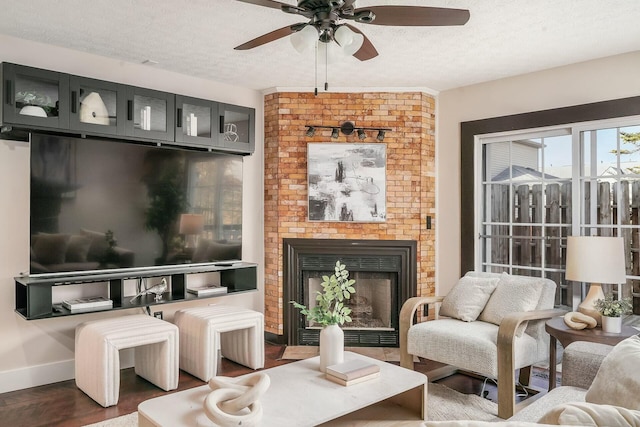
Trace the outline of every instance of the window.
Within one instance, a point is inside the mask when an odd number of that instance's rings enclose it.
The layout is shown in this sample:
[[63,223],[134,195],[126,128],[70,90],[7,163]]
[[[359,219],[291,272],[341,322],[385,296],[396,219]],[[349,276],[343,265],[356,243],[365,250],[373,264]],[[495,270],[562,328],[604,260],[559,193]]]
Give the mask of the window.
[[211,240],[240,241],[242,232],[242,162],[236,160],[231,156],[219,157],[216,161],[193,161],[189,168],[189,200],[191,211],[204,216],[204,237]]
[[[640,291],[640,167],[640,140],[634,140],[634,136],[640,136],[640,118],[612,120],[505,133],[476,135],[475,200],[476,235],[480,238],[475,250],[475,270],[501,272],[549,278],[558,284],[557,305],[574,306],[573,287],[564,280],[566,237],[570,235],[624,236],[627,255],[627,272],[635,293]],[[626,296],[632,296],[632,286],[623,286],[621,292]]]

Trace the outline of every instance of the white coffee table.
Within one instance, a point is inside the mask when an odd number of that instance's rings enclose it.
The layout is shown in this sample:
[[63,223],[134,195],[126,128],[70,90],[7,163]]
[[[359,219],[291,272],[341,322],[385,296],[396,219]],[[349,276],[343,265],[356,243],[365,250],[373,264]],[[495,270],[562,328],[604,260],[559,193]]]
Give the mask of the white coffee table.
[[[260,400],[263,407],[262,426],[287,427],[316,426],[355,412],[363,408],[371,407],[389,400],[412,411],[415,420],[426,420],[427,377],[423,374],[351,352],[345,352],[345,360],[360,358],[379,365],[381,369],[379,378],[346,387],[327,380],[319,370],[319,356],[260,371],[269,375],[271,382],[270,387]],[[138,407],[139,427],[215,426],[204,414],[203,403],[210,390],[207,384],[191,389],[144,401]]]

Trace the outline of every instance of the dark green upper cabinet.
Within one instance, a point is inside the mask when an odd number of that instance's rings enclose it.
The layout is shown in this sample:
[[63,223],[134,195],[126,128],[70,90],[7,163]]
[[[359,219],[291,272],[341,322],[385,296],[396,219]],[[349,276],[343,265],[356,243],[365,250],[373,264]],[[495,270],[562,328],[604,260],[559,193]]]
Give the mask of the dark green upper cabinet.
[[137,140],[171,144],[180,147],[202,150],[213,150],[245,155],[254,153],[256,117],[255,109],[111,82],[4,62],[0,66],[0,100],[0,132],[8,136],[26,140],[30,131],[44,131],[86,136],[115,137],[132,141]]
[[180,95],[176,95],[176,116],[175,141],[187,145],[206,148],[213,148],[217,146],[219,129],[218,131],[218,104],[213,101],[188,97]]
[[219,103],[219,116],[220,126],[218,140],[218,146],[228,151],[253,154],[255,147],[255,109],[227,104]]
[[70,129],[94,134],[117,135],[125,135],[126,109],[126,85],[74,76],[70,76]]
[[131,86],[127,86],[127,112],[125,126],[125,131],[126,135],[140,138],[164,141],[174,141],[174,130],[175,122],[174,118],[175,104],[175,96],[174,94]]
[[8,63],[2,63],[2,72],[3,95],[2,104],[2,126],[23,125],[38,129],[67,129],[69,125],[69,74],[60,73]]

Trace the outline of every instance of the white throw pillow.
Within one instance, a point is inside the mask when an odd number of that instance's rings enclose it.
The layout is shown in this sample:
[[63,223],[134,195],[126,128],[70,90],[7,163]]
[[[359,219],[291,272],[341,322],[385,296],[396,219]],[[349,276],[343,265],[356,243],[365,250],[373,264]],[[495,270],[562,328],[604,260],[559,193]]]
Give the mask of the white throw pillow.
[[640,361],[640,337],[636,335],[628,338],[617,344],[604,359],[585,397],[586,402],[619,406],[633,410],[640,410],[640,375],[639,371]]
[[601,426],[634,427],[640,425],[640,412],[617,406],[596,404],[583,402],[575,402],[558,405],[545,414],[538,422],[549,424],[579,426]]
[[[521,280],[507,273],[503,273],[495,289],[481,314],[479,315],[478,320],[500,325],[503,318],[507,315],[514,312],[525,312],[535,310],[538,304],[542,290],[542,286],[532,285],[531,280]],[[528,322],[523,322],[518,328],[516,335],[521,337]]]
[[445,297],[440,308],[440,315],[458,319],[468,322],[475,321],[484,308],[492,293],[495,289],[500,279],[498,278],[487,278],[463,276]]

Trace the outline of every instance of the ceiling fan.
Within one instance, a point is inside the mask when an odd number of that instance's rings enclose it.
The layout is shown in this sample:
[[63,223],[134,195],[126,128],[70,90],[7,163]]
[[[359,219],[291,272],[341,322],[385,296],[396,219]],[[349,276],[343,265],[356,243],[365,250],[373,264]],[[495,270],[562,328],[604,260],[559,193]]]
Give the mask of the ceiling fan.
[[[298,0],[297,6],[292,5],[273,0],[237,0],[243,2],[261,6],[279,9],[287,13],[300,15],[308,19],[308,22],[298,23],[275,30],[235,47],[236,50],[248,50],[296,33],[305,31],[318,40],[325,43],[335,42],[343,47],[341,32],[360,35],[361,42],[357,42],[357,50],[350,54],[362,61],[368,60],[378,56],[378,52],[368,38],[355,26],[340,21],[349,21],[366,24],[393,26],[440,26],[463,25],[469,20],[470,15],[467,9],[458,9],[417,6],[373,6],[361,8],[355,8],[355,0]],[[346,31],[344,27],[350,29],[353,33]],[[317,34],[311,31],[315,29]]]

